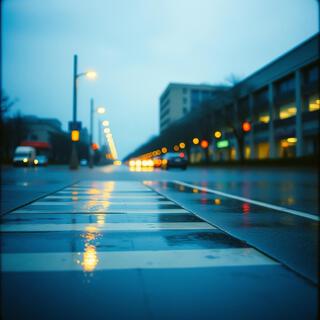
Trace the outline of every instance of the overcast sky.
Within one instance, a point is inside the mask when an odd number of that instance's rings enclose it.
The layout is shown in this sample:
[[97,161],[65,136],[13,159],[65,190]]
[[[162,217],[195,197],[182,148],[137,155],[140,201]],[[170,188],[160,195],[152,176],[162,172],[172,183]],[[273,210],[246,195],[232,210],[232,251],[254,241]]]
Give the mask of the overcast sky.
[[316,33],[318,28],[317,0],[106,0],[6,0],[2,2],[3,54],[3,88],[10,97],[19,99],[13,110],[20,110],[23,114],[57,118],[61,121],[65,130],[72,115],[72,82],[73,54],[77,52],[79,59],[79,72],[94,68],[99,74],[97,81],[79,80],[78,117],[85,126],[89,126],[89,101],[92,96],[97,105],[105,105],[108,114],[100,119],[109,119],[120,158],[124,156],[159,131],[158,98],[169,82],[208,83],[221,83],[232,73],[243,77],[247,76]]

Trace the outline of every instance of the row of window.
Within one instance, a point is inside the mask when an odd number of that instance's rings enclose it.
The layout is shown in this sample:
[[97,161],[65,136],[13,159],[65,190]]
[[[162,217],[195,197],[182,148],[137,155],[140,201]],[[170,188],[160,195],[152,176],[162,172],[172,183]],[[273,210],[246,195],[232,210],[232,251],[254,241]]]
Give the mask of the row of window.
[[161,112],[167,108],[167,107],[170,103],[170,99],[168,99],[163,103],[162,103],[160,107],[161,111]]

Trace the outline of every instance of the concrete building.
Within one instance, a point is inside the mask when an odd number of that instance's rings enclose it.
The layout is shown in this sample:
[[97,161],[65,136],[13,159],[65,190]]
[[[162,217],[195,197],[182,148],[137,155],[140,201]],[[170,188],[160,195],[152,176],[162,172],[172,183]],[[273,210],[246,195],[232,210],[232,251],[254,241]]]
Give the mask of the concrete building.
[[27,126],[29,132],[26,140],[31,141],[36,141],[41,142],[50,143],[51,134],[54,133],[58,133],[62,132],[61,123],[59,120],[52,118],[39,118],[35,116],[24,116],[24,120]]
[[160,97],[159,104],[160,133],[170,126],[171,124],[187,115],[190,111],[200,105],[200,103],[206,100],[214,98],[215,92],[216,91],[226,87],[220,86],[216,86],[204,84],[192,84],[174,83],[170,83]]
[[[224,108],[234,107],[230,110],[239,110],[245,115],[245,119],[251,123],[251,131],[245,134],[245,158],[250,159],[265,159],[309,156],[319,154],[319,119],[320,107],[319,84],[319,50],[320,44],[319,33],[259,70],[242,81],[237,86],[239,97],[233,106],[224,105]],[[232,160],[239,159],[239,150],[234,135],[223,127],[216,127],[211,130],[221,130],[223,134],[222,138],[218,141],[213,138],[211,142],[212,148],[210,152],[212,160]],[[201,151],[195,146],[193,150],[193,159],[201,159]]]

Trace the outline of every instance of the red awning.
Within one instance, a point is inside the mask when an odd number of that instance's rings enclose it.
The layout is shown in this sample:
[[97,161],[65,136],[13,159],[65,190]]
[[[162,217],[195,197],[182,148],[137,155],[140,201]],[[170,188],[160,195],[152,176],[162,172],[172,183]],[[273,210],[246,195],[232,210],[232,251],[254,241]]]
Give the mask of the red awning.
[[40,149],[47,149],[51,148],[51,145],[49,143],[40,141],[22,141],[21,146],[28,146]]

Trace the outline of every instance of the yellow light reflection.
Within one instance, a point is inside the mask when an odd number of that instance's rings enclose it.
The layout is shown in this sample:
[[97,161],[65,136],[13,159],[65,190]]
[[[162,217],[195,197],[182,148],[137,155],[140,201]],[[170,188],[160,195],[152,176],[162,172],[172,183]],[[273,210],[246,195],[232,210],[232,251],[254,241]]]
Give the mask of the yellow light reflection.
[[215,199],[214,200],[214,204],[216,205],[220,205],[221,203],[221,199],[217,198]]
[[88,225],[85,229],[86,231],[90,233],[94,233],[98,231],[97,227],[90,225]]
[[92,245],[88,245],[85,247],[85,251],[83,254],[83,263],[82,261],[83,270],[87,272],[92,272],[96,267],[99,261],[98,256],[96,251],[96,247]]
[[98,189],[92,188],[88,190],[88,193],[91,194],[100,194],[100,191]]
[[97,224],[102,225],[106,224],[105,223],[105,214],[97,214],[96,216],[97,220]]
[[194,193],[198,193],[199,191],[199,190],[195,188],[191,191]]
[[198,143],[199,145],[199,139],[198,138],[194,138],[193,140],[193,144],[197,145]]

